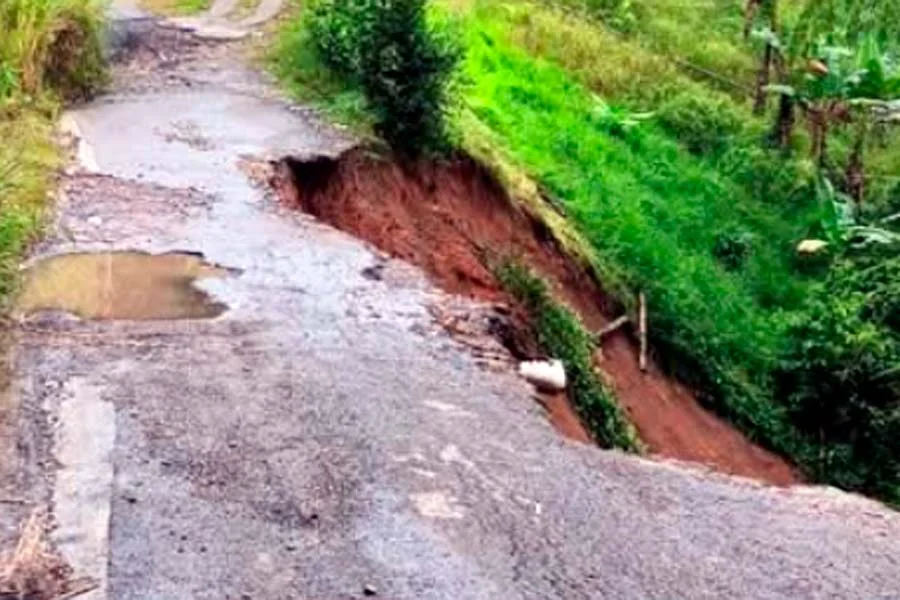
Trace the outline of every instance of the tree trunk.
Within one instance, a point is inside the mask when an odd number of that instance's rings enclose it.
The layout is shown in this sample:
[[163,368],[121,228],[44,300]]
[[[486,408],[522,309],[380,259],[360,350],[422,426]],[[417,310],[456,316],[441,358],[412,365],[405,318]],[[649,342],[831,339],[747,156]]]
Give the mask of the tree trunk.
[[828,146],[829,120],[826,115],[822,115],[819,131],[820,138],[819,143],[818,164],[820,168],[824,168],[827,160]]
[[826,127],[827,123],[825,117],[824,112],[821,108],[811,106],[807,108],[807,117],[811,140],[809,156],[817,165],[822,166],[824,162],[825,146]]
[[769,83],[773,52],[772,44],[766,43],[763,54],[762,60],[758,71],[753,109],[754,114],[759,115],[765,113],[767,94],[766,87]]
[[795,121],[794,98],[786,94],[781,94],[779,101],[779,109],[773,135],[774,140],[778,146],[785,149],[789,147],[791,142]]
[[850,155],[848,161],[845,174],[846,178],[847,192],[854,201],[858,210],[861,206],[865,190],[865,176],[863,158],[866,134],[866,128],[865,123],[861,123]]
[[744,23],[743,36],[746,41],[749,37],[756,14],[759,9],[762,0],[747,0],[744,9]]

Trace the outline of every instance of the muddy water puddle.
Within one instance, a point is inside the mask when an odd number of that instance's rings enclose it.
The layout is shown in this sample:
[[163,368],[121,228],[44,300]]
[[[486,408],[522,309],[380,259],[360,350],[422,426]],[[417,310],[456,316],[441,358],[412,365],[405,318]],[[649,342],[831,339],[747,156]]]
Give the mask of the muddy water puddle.
[[100,253],[76,253],[53,256],[37,262],[28,270],[17,306],[17,312],[28,315],[44,311],[63,311],[88,320],[152,320],[213,318],[225,312],[228,306],[212,299],[210,295],[193,285],[200,279],[228,276],[230,270],[204,262],[202,255],[189,253],[168,253],[156,255],[139,252],[104,252]]

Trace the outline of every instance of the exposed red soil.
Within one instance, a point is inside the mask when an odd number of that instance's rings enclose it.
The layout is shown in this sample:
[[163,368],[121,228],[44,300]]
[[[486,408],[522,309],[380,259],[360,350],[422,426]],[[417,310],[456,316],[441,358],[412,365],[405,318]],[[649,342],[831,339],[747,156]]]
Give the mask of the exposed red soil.
[[[293,185],[281,186],[283,200],[322,220],[362,238],[389,254],[421,266],[439,286],[450,292],[490,301],[509,301],[489,268],[498,259],[513,257],[530,266],[552,282],[557,296],[578,312],[587,327],[596,331],[615,317],[616,302],[606,295],[586,268],[566,255],[546,226],[509,199],[503,189],[485,169],[466,157],[441,164],[428,163],[401,167],[396,163],[356,148],[336,160],[325,158],[302,162],[289,159],[279,164],[282,182],[289,178]],[[756,445],[722,419],[701,406],[692,392],[651,363],[646,373],[639,370],[636,345],[629,332],[622,330],[606,338],[598,362],[651,453],[686,461],[699,462],[721,471],[783,485],[799,481],[796,471],[780,457]],[[562,403],[556,397],[545,404],[556,427],[575,439],[587,437],[568,403]]]
[[538,396],[538,401],[547,412],[547,417],[556,430],[568,439],[584,443],[593,443],[593,439],[579,418],[564,391],[552,394],[542,394]]

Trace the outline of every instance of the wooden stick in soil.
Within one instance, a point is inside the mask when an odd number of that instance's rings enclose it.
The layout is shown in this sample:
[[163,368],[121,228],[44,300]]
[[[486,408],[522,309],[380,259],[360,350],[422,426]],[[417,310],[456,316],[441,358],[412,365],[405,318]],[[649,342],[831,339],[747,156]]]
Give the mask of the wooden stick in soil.
[[594,334],[594,340],[599,343],[602,339],[602,338],[619,329],[630,321],[629,317],[626,315],[622,315],[605,326],[600,330]]
[[639,367],[642,372],[646,372],[647,366],[647,326],[646,303],[645,294],[642,292],[639,293],[639,336],[640,344]]

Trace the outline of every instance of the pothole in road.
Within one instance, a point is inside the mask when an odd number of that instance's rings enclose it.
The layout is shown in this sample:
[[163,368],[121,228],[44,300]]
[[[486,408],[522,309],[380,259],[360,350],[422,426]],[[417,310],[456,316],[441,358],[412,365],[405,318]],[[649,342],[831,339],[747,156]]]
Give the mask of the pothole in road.
[[144,320],[199,319],[218,317],[228,309],[227,305],[212,299],[210,295],[194,286],[197,280],[228,276],[230,270],[204,261],[201,254],[177,252],[154,255],[141,252],[122,251],[94,253],[75,253],[52,256],[38,262],[28,270],[22,292],[17,303],[17,312],[26,315],[47,311],[63,311],[88,320]]

